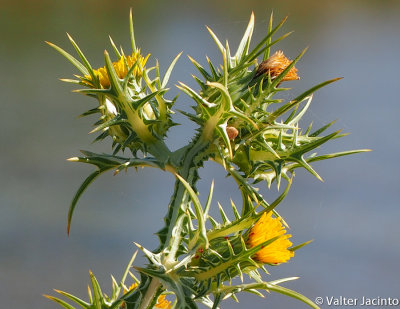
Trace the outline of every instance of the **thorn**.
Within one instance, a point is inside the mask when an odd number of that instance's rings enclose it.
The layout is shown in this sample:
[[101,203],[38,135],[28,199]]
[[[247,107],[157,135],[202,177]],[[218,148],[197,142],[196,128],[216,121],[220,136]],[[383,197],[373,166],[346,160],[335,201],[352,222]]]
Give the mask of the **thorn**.
[[79,160],[79,158],[77,157],[73,157],[66,159],[67,161],[72,162],[78,162]]

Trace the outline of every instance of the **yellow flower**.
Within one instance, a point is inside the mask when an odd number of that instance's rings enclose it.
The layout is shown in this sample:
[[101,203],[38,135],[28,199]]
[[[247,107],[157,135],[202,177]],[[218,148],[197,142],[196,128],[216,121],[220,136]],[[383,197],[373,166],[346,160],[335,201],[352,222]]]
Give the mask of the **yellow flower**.
[[[113,67],[118,77],[122,79],[126,76],[130,68],[138,61],[138,63],[143,68],[149,58],[150,54],[145,57],[142,56],[138,50],[137,52],[133,52],[132,56],[123,56],[117,61],[113,63]],[[102,88],[108,88],[110,85],[110,80],[105,67],[103,67],[92,71],[99,79]],[[142,73],[140,69],[139,65],[137,65],[133,72],[133,76],[140,77]],[[85,79],[92,81],[91,76],[85,75]]]
[[[277,77],[287,68],[287,66],[291,64],[291,61],[284,55],[282,51],[277,51],[270,57],[264,61],[260,64],[257,70],[256,77],[264,73],[266,76],[270,75],[272,80]],[[300,79],[297,73],[298,69],[293,66],[281,81],[287,81],[296,80]]]
[[263,263],[276,264],[286,262],[292,257],[294,256],[294,252],[287,249],[293,244],[288,239],[292,236],[288,234],[285,235],[286,231],[282,223],[280,218],[272,218],[272,212],[264,213],[254,226],[251,229],[247,243],[250,248],[258,245],[275,237],[282,236],[268,245],[260,249],[254,256],[255,260]]
[[[156,308],[165,309],[170,309],[171,307],[171,301],[166,300],[165,297],[167,296],[163,295],[160,295],[157,300],[157,304],[155,306]],[[129,291],[131,291],[135,289],[138,285],[137,283],[133,283],[128,289],[129,290],[124,289],[124,294],[125,294]]]
[[158,297],[157,304],[154,306],[157,308],[166,309],[170,309],[171,307],[171,302],[165,299],[165,295],[161,295]]
[[125,294],[129,291],[131,291],[135,289],[138,285],[139,284],[135,282],[135,283],[132,284],[128,289],[127,291],[124,287],[124,294]]

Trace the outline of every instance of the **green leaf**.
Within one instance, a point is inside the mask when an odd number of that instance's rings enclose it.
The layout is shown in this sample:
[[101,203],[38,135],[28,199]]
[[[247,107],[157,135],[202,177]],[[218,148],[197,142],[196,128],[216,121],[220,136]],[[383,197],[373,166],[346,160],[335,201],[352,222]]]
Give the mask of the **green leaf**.
[[89,271],[93,290],[93,307],[96,309],[102,309],[102,306],[104,303],[103,293],[102,292],[99,284],[97,280],[91,271]]
[[101,112],[99,108],[100,107],[96,107],[96,108],[91,109],[85,112],[80,115],[79,116],[79,117],[83,117],[97,113],[100,113]]
[[335,78],[321,83],[311,88],[303,93],[299,96],[294,99],[293,101],[298,101],[298,102],[302,100],[306,97],[323,87],[327,85],[340,80],[344,78],[340,77],[339,78]]
[[89,308],[90,306],[90,304],[73,295],[69,293],[58,290],[54,290],[58,293],[66,297],[80,305],[83,308]]
[[188,57],[189,59],[198,70],[201,74],[207,81],[212,80],[212,76],[210,75],[209,74],[196,60],[189,56]]
[[276,44],[287,37],[293,33],[294,32],[288,32],[280,37],[274,41],[270,43],[267,43],[266,46],[261,49],[251,57],[246,59],[248,60],[247,61],[251,63],[254,60],[264,52],[270,48],[272,46]]
[[226,51],[222,44],[218,38],[212,30],[207,26],[206,27],[212,37],[214,41],[218,47],[218,48],[223,56],[226,55]]
[[208,248],[209,243],[208,245],[207,233],[205,223],[205,219],[203,209],[199,200],[196,193],[195,192],[188,182],[179,175],[175,173],[175,175],[181,182],[184,186],[188,192],[191,198],[196,214],[196,218],[198,222],[198,231],[197,236],[199,241],[201,241],[205,248]]
[[109,55],[107,51],[104,51],[105,61],[105,65],[112,89],[116,92],[116,96],[122,95],[123,93],[123,89],[120,84],[120,80],[116,73]]
[[342,78],[334,78],[336,79],[329,80],[321,83],[311,88],[292,100],[273,112],[269,117],[269,121],[272,121],[289,110],[294,106],[301,102],[304,99],[319,89],[327,85],[336,81],[340,80]]
[[127,123],[127,120],[122,118],[122,116],[120,115],[118,115],[113,118],[105,122],[104,122],[95,128],[91,131],[88,133],[92,133],[97,132],[108,127],[119,125]]
[[239,44],[235,57],[238,64],[241,60],[243,55],[246,55],[248,52],[252,35],[254,28],[254,12],[252,12],[249,23],[240,43]]
[[129,81],[131,78],[133,74],[135,69],[139,64],[140,59],[137,59],[135,63],[129,69],[126,76],[124,78],[122,87],[123,91],[126,91]]
[[89,175],[84,181],[78,189],[74,196],[69,209],[68,214],[67,233],[69,236],[72,217],[77,203],[79,199],[83,193],[92,182],[100,175],[106,171],[111,168],[103,168],[105,169],[101,169],[97,170]]
[[228,150],[229,156],[230,159],[231,157],[232,159],[233,155],[231,144],[226,130],[227,125],[228,124],[224,123],[219,125],[214,129],[218,132],[219,135],[222,139],[225,145]]
[[124,272],[120,282],[120,287],[122,287],[125,283],[126,278],[135,259],[136,259],[137,253],[138,251],[136,250],[128,264]]
[[95,76],[92,68],[89,62],[82,52],[79,47],[75,42],[71,36],[67,33],[67,35],[71,43],[75,49],[77,53],[81,59],[84,65],[92,78],[93,81],[96,80],[96,76]]
[[311,240],[307,241],[301,244],[297,245],[293,247],[291,247],[287,250],[294,251],[295,251],[307,245],[313,241],[314,240]]
[[137,110],[141,108],[154,97],[161,93],[163,93],[163,90],[159,90],[161,91],[157,91],[153,92],[141,99],[136,101],[133,101],[132,104],[134,105],[134,109]]
[[305,296],[299,293],[284,287],[278,286],[280,285],[275,285],[267,283],[266,286],[267,289],[275,292],[278,293],[292,297],[301,301],[305,303],[311,307],[315,309],[319,309],[319,308],[315,303]]
[[[269,58],[270,54],[270,47],[272,37],[269,37],[269,38],[266,43],[266,46],[267,44],[268,48],[266,48],[263,58],[263,60],[265,60]],[[272,30],[273,22],[273,12],[271,12],[270,19],[269,18],[268,32],[269,34]]]
[[173,69],[176,63],[182,54],[182,52],[180,52],[174,59],[167,70],[164,76],[161,86],[161,88],[164,88],[167,84],[168,82]]
[[211,72],[213,76],[213,79],[208,79],[208,81],[212,80],[217,81],[219,79],[219,75],[216,69],[212,63],[209,57],[207,55],[206,57],[207,61],[209,65]]
[[290,120],[287,124],[290,125],[296,125],[300,120],[306,112],[311,103],[313,96],[311,95],[307,98],[304,99],[308,99],[307,102],[303,108],[298,112],[296,116],[295,116],[291,119]]
[[220,293],[218,293],[214,295],[214,303],[212,309],[217,309],[219,304],[220,303],[222,299],[222,294]]
[[[63,307],[67,309],[77,309],[64,301],[58,298],[48,295],[45,295],[43,296],[59,304]],[[88,306],[87,308],[89,308]]]
[[307,136],[313,137],[316,137],[322,133],[337,121],[335,120],[331,122],[317,130]]
[[211,183],[211,184],[208,197],[207,200],[204,210],[204,216],[207,217],[209,212],[209,210],[211,206],[212,199],[214,188],[214,179]]
[[136,46],[134,34],[133,20],[132,15],[132,7],[130,10],[129,20],[130,34],[130,38],[132,47],[132,51],[135,52],[137,51]]
[[46,41],[46,43],[52,47],[62,55],[69,61],[84,75],[89,75],[89,73],[85,66],[75,58],[67,52],[61,48],[54,44]]
[[264,37],[256,47],[247,55],[246,60],[247,61],[250,59],[255,59],[256,57],[257,52],[263,47],[277,30],[284,24],[288,17],[286,16],[273,30],[268,33],[266,37]]
[[119,60],[122,56],[115,44],[114,41],[113,41],[111,36],[109,36],[110,42],[113,49],[115,53]]

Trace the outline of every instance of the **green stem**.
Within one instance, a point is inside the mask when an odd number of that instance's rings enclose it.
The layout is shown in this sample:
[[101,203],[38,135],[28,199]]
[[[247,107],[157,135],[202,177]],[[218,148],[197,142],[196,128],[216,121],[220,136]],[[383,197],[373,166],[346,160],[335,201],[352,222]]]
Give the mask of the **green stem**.
[[[187,210],[189,202],[189,196],[184,185],[178,180],[176,180],[174,192],[171,199],[168,213],[164,220],[165,220],[166,225],[160,233],[164,233],[165,239],[161,238],[161,242],[160,246],[155,252],[159,252],[163,249],[174,246],[176,247],[175,240],[172,236],[174,228],[180,228],[176,226],[178,217]],[[183,159],[181,167],[178,168],[178,174],[183,178],[194,188],[198,178],[197,171],[205,156],[205,151],[208,147],[209,141],[205,140],[202,135],[191,145],[194,145],[187,150],[187,151]],[[174,256],[168,256],[168,260],[170,261],[175,259],[175,253]]]
[[148,145],[148,152],[152,154],[159,162],[166,164],[171,156],[171,152],[167,146],[164,142],[165,141],[159,140],[158,139]]
[[152,278],[150,283],[149,287],[148,287],[144,297],[143,298],[138,309],[150,309],[155,297],[157,297],[158,292],[161,286],[160,280],[156,278]]

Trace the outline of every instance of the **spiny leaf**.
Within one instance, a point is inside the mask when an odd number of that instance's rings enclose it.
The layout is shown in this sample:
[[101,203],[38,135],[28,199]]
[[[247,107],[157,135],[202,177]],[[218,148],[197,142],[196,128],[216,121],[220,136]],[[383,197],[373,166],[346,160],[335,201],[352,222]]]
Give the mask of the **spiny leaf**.
[[135,52],[137,51],[136,47],[134,35],[133,19],[132,16],[132,7],[130,10],[129,20],[130,34],[131,43],[132,47],[132,51]]
[[163,92],[163,90],[159,90],[161,91],[156,91],[151,93],[143,98],[139,100],[132,102],[134,106],[135,110],[137,110],[141,108],[154,97]]
[[277,30],[284,24],[288,17],[286,16],[273,30],[268,33],[266,37],[264,37],[256,47],[247,55],[246,60],[251,59],[256,55],[259,50],[263,47]]
[[307,245],[313,241],[314,240],[311,240],[307,241],[301,244],[297,245],[293,247],[291,247],[287,250],[294,251],[295,251]]
[[244,53],[245,56],[248,52],[252,35],[254,28],[254,12],[252,12],[249,23],[244,34],[240,43],[239,44],[237,51],[235,55],[237,62],[241,62],[240,61]]
[[278,117],[283,114],[287,111],[291,109],[291,108],[299,103],[305,98],[319,89],[327,85],[336,81],[340,80],[342,78],[334,78],[336,79],[329,80],[319,84],[311,88],[292,100],[273,112],[269,117],[269,121],[273,121],[274,120]]
[[122,118],[121,115],[118,115],[113,118],[105,122],[104,122],[89,132],[90,134],[104,129],[112,126],[119,125],[127,123],[127,120]]
[[119,60],[122,56],[115,44],[111,36],[109,36],[110,42],[113,49],[115,53]]
[[102,305],[104,302],[103,294],[101,290],[100,286],[97,280],[91,271],[89,271],[91,282],[93,290],[93,302],[94,308],[98,309],[102,309]]
[[230,222],[230,221],[225,212],[223,209],[223,208],[220,203],[218,203],[219,209],[220,214],[224,225],[227,224],[231,223]]
[[[58,298],[48,295],[42,295],[45,297],[59,304],[66,309],[77,309],[64,301]],[[88,306],[87,308],[89,308]]]
[[212,78],[209,74],[196,60],[189,56],[188,57],[193,64],[199,71],[204,78],[208,81],[208,80],[212,80]]
[[212,199],[214,187],[214,179],[211,183],[211,184],[208,197],[207,200],[204,210],[204,216],[207,217],[208,215],[209,210],[211,206]]
[[134,73],[134,71],[138,65],[140,60],[138,58],[135,62],[129,69],[126,76],[124,78],[122,86],[123,91],[126,91],[129,81]]
[[85,57],[83,53],[70,35],[67,32],[67,35],[71,43],[75,49],[77,53],[81,59],[83,63],[90,75],[92,79],[92,80],[96,80],[96,77],[90,64],[86,57]]
[[226,53],[226,51],[222,44],[218,38],[212,30],[207,26],[206,27],[213,39],[216,44],[222,55],[225,55]]
[[90,304],[71,294],[63,291],[58,290],[54,290],[58,293],[68,298],[78,304],[83,308],[89,308],[90,306]]
[[[271,13],[268,26],[268,32],[269,34],[272,30],[273,24],[273,12],[271,12]],[[263,60],[265,60],[269,58],[270,54],[270,47],[268,47],[265,51],[263,58]],[[269,46],[271,42],[272,38],[272,36],[270,36],[266,43],[267,46]]]
[[312,137],[316,137],[322,133],[337,121],[335,120],[327,124],[319,129],[308,135],[308,136]]
[[199,240],[201,240],[204,245],[205,248],[208,248],[208,241],[206,232],[204,212],[200,202],[195,192],[188,182],[179,175],[175,173],[175,175],[181,182],[184,185],[190,196],[194,207],[195,208],[196,216],[198,223],[198,234]]
[[106,171],[111,168],[104,168],[106,169],[101,169],[97,170],[89,175],[84,181],[78,189],[74,196],[74,197],[69,208],[68,215],[67,229],[67,233],[69,236],[72,217],[77,203],[79,199],[83,193],[92,182],[100,175]]
[[105,63],[105,65],[109,79],[111,87],[115,92],[116,96],[123,95],[123,88],[121,87],[120,80],[114,68],[113,64],[107,51],[104,51]]
[[294,125],[298,123],[307,110],[311,103],[313,97],[311,94],[308,98],[308,100],[304,107],[301,109],[299,113],[290,120],[287,124],[290,125]]
[[[211,61],[208,56],[206,58],[210,68],[211,72],[213,76],[213,80],[216,81],[219,79],[219,75],[217,71]],[[210,80],[211,79],[207,80],[210,81]]]
[[284,287],[282,287],[278,285],[268,284],[267,282],[266,287],[267,289],[278,293],[292,297],[301,301],[305,303],[311,307],[315,309],[319,309],[319,307],[312,301],[310,299],[299,293]]
[[166,86],[168,82],[173,69],[176,63],[182,54],[182,52],[180,52],[174,59],[171,63],[164,76],[161,86],[161,88],[164,88]]
[[89,75],[89,73],[85,66],[75,58],[67,52],[61,48],[54,44],[46,41],[46,43],[52,47],[56,50],[62,55],[69,61],[84,75]]

